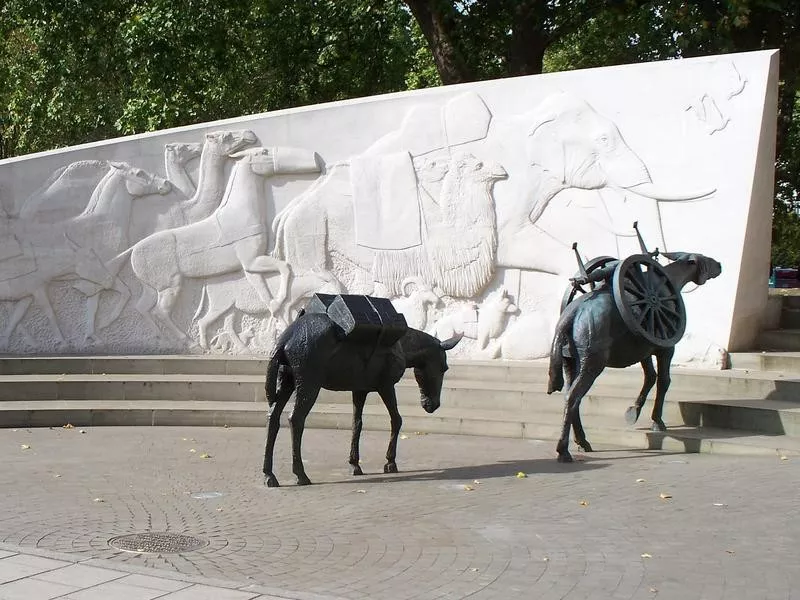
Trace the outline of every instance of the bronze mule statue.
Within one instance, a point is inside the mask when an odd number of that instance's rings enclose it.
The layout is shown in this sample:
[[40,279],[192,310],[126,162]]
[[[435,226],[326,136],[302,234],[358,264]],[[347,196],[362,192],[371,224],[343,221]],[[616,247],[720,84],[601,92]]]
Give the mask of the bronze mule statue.
[[[605,367],[623,368],[639,362],[644,372],[644,385],[635,403],[625,414],[630,425],[636,422],[649,392],[656,383],[657,389],[652,415],[653,431],[666,431],[662,416],[664,400],[670,383],[670,366],[675,347],[685,329],[685,311],[679,292],[689,281],[699,285],[721,274],[721,265],[715,260],[700,254],[679,253],[662,253],[671,263],[663,267],[652,260],[659,252],[647,253],[642,242],[643,253],[620,261],[604,257],[593,261],[599,267],[588,273],[581,262],[581,275],[572,279],[574,286],[600,283],[596,288],[566,304],[557,325],[551,349],[548,394],[561,390],[567,385],[562,432],[557,445],[558,462],[573,462],[568,448],[570,428],[574,431],[575,443],[586,452],[592,451],[581,423],[580,402]],[[651,362],[654,355],[657,362],[657,373]]]
[[352,392],[353,409],[352,442],[349,461],[353,475],[363,475],[359,462],[359,443],[362,426],[362,414],[368,392],[378,392],[390,415],[391,429],[384,473],[397,473],[396,456],[397,442],[402,423],[394,387],[408,368],[412,368],[420,391],[422,409],[429,413],[438,410],[444,374],[447,369],[446,351],[452,349],[461,337],[444,341],[407,326],[403,317],[395,312],[388,300],[362,296],[316,294],[294,322],[280,336],[268,363],[265,388],[269,409],[268,427],[263,470],[268,487],[278,487],[279,483],[273,471],[273,450],[280,424],[280,416],[292,393],[296,392],[294,408],[289,418],[292,442],[292,469],[300,486],[311,483],[304,469],[301,453],[301,442],[306,418],[317,399],[320,389]]

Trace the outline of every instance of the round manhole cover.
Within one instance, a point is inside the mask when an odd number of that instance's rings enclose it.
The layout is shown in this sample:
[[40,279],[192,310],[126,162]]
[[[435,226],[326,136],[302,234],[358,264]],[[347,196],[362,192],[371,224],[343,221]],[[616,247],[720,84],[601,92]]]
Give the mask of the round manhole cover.
[[145,532],[114,537],[107,543],[112,547],[125,551],[139,553],[179,553],[197,550],[208,545],[207,541],[197,537],[175,533],[165,532]]

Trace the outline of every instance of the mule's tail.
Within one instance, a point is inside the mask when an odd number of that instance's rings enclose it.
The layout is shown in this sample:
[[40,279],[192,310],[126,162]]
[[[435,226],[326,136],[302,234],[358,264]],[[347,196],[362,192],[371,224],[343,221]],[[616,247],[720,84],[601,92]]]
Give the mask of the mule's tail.
[[549,372],[549,379],[548,383],[547,394],[552,394],[553,392],[562,390],[564,385],[563,366],[563,350],[565,339],[564,328],[558,327],[556,331],[550,353]]
[[277,395],[279,368],[285,360],[285,356],[280,339],[271,356],[267,367],[265,387],[267,401],[270,408],[277,400]]

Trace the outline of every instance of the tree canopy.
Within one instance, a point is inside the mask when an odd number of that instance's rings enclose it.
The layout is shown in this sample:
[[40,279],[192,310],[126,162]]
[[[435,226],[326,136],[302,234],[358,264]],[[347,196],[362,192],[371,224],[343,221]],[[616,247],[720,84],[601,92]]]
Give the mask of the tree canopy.
[[793,0],[340,0],[4,0],[0,7],[0,158],[116,136],[282,108],[422,87],[525,74],[768,48],[781,48],[781,77],[773,257],[777,264],[800,264],[800,222],[797,193],[800,182],[800,113],[797,109],[800,80],[800,3]]

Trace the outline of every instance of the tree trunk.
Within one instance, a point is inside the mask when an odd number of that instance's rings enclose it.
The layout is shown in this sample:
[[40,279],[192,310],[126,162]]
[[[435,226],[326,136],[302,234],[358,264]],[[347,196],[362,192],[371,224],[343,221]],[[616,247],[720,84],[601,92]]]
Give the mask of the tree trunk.
[[466,64],[455,44],[455,26],[452,13],[455,9],[451,3],[440,0],[403,0],[411,11],[425,37],[432,54],[442,82],[446,85],[474,81],[475,77]]
[[548,39],[546,34],[543,30],[535,6],[536,2],[518,2],[514,9],[514,20],[509,43],[507,60],[508,74],[512,76],[538,74],[542,73],[544,53],[548,45]]

